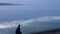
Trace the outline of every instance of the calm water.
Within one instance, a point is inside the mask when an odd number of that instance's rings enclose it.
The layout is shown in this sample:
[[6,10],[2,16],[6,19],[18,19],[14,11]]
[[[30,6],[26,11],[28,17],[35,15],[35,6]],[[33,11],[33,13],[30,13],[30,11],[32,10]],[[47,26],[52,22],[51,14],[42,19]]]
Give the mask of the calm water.
[[15,34],[15,31],[18,24],[21,24],[21,30],[23,33],[23,34],[32,32],[41,31],[53,29],[60,28],[60,9],[55,7],[52,7],[48,5],[44,5],[42,4],[38,5],[37,3],[37,5],[33,4],[35,5],[29,4],[25,4],[27,5],[24,4],[22,5],[15,5],[11,6],[13,5],[9,6],[0,6],[0,34]]

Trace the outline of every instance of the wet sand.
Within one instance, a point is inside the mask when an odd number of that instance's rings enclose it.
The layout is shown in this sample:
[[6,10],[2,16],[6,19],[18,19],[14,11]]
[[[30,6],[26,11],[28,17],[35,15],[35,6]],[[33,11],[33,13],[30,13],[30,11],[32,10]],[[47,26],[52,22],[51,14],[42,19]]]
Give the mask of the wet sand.
[[33,34],[60,34],[60,29],[53,29],[55,30],[51,30],[39,32],[30,33]]

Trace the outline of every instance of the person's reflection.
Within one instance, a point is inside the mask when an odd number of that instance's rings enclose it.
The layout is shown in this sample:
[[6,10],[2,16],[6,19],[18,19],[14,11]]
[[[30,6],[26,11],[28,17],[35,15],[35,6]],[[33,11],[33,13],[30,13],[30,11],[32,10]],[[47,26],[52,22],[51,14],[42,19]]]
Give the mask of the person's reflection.
[[16,34],[22,34],[21,29],[20,31],[20,26],[19,24],[16,30]]

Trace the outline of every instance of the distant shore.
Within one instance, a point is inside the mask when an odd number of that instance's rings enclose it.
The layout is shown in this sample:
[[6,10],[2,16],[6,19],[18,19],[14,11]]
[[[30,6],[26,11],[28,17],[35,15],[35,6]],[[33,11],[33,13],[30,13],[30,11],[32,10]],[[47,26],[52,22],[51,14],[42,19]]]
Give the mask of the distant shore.
[[3,5],[1,6],[6,5],[19,5],[21,4],[17,4],[7,3],[0,3],[0,6]]

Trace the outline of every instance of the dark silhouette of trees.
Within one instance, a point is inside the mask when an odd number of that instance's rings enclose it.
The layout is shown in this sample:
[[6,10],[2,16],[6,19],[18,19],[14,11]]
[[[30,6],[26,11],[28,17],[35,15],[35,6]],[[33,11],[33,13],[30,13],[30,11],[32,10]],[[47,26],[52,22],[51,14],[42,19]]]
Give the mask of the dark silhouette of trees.
[[20,27],[20,26],[19,24],[16,30],[16,34],[22,34]]

